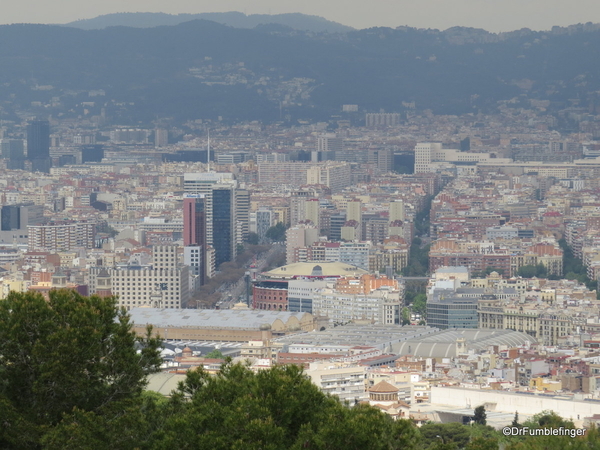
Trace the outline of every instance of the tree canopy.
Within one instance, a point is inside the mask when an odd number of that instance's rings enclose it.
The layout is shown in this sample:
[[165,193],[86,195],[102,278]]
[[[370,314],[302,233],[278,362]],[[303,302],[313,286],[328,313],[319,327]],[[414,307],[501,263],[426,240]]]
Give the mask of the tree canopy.
[[409,450],[418,448],[419,432],[415,425],[406,420],[395,421],[376,409],[362,404],[351,408],[335,398],[322,393],[296,365],[278,366],[254,374],[246,365],[226,363],[217,375],[210,375],[202,370],[189,371],[186,378],[168,401],[149,396],[142,396],[136,407],[125,406],[118,423],[113,416],[92,412],[69,415],[47,438],[48,447],[53,449],[74,448],[108,448],[105,442],[118,442],[121,448],[136,447],[141,449],[208,448],[217,450],[244,449],[267,449],[278,450],[299,449],[330,450],[339,449]]
[[538,265],[526,265],[519,268],[517,272],[517,275],[524,278],[534,278],[532,277],[545,278],[547,275],[547,268],[543,264],[539,263]]
[[473,421],[477,424],[482,425],[486,425],[487,421],[487,415],[486,413],[485,406],[481,405],[477,407],[476,407],[474,411]]
[[269,228],[266,232],[265,236],[272,241],[277,242],[286,240],[286,226],[282,222],[278,222],[277,224]]
[[204,355],[205,358],[223,359],[225,358],[223,354],[220,350],[216,349],[213,350]]
[[157,369],[161,361],[159,353],[160,340],[152,337],[138,338],[132,330],[129,318],[124,311],[117,308],[115,298],[85,297],[72,290],[50,291],[48,302],[38,293],[10,293],[6,299],[0,302],[0,406],[0,447],[36,447],[43,434],[62,420],[63,416],[74,411],[93,412],[105,409],[114,404],[138,397],[146,384],[146,375]]

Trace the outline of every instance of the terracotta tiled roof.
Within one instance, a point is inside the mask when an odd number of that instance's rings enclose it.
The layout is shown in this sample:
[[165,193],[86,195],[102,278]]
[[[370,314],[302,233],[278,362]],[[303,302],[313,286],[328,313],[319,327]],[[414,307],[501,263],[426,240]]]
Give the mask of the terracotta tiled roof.
[[369,389],[370,394],[371,393],[392,393],[397,392],[400,390],[383,379],[382,381],[376,384],[376,385]]

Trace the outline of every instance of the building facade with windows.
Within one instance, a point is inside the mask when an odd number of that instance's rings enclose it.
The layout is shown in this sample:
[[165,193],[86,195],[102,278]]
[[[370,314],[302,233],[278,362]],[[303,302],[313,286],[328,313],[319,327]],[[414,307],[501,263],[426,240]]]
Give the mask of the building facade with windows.
[[155,245],[153,249],[153,265],[133,266],[132,265],[107,267],[99,266],[90,268],[89,276],[90,294],[96,294],[98,290],[103,288],[99,284],[99,275],[105,286],[107,273],[110,278],[111,293],[118,297],[118,305],[130,309],[135,307],[144,306],[163,308],[181,308],[186,306],[190,297],[189,282],[189,267],[180,264],[178,246],[172,245]]

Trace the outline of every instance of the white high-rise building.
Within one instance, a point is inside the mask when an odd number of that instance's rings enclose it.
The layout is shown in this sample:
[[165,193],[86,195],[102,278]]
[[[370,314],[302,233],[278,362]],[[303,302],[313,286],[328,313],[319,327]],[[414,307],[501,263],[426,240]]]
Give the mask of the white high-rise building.
[[441,152],[442,148],[442,143],[418,143],[415,148],[415,160],[414,173],[426,173],[431,171],[431,164],[433,160],[432,153],[437,150]]
[[499,164],[503,164],[512,162],[511,158],[498,158],[496,154],[486,153],[481,153],[462,151],[458,149],[444,149],[441,143],[418,143],[415,148],[415,160],[414,173],[421,173],[433,172],[442,168],[450,168],[457,164],[461,165],[461,167],[468,166],[475,166],[479,163],[486,163],[493,162]]

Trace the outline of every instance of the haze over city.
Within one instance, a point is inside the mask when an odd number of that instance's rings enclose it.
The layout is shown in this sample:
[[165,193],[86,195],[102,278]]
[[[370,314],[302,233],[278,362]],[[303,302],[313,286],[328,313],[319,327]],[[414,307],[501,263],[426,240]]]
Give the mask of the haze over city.
[[171,14],[238,11],[248,14],[267,14],[300,13],[320,16],[358,29],[380,26],[391,27],[404,26],[445,29],[455,26],[482,28],[492,32],[510,31],[522,28],[544,30],[556,25],[561,26],[590,22],[600,22],[600,4],[594,0],[472,0],[424,0],[417,2],[410,0],[378,0],[370,2],[339,0],[320,1],[316,0],[292,1],[258,0],[254,1],[236,0],[211,1],[181,0],[172,1],[114,0],[93,1],[61,0],[50,2],[42,0],[27,0],[3,5],[0,23],[64,23],[116,12],[162,12]]
[[600,7],[592,2],[460,0],[411,2],[161,1],[62,2],[3,4],[0,37],[0,448],[57,450],[78,449],[463,450],[600,449]]

